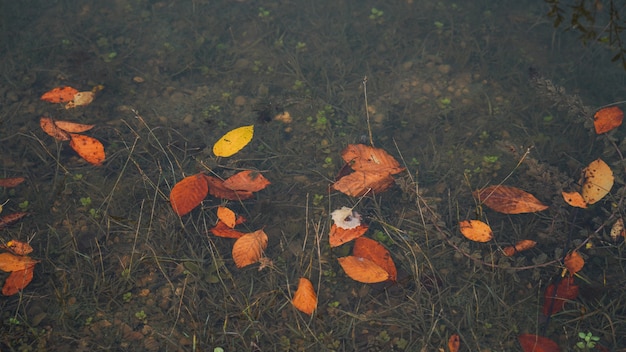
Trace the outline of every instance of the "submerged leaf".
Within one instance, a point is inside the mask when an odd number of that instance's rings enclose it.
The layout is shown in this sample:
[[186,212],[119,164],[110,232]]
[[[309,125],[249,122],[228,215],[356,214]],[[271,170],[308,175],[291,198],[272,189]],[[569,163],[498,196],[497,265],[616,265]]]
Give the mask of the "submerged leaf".
[[232,254],[235,264],[238,268],[242,268],[251,264],[258,262],[267,246],[268,238],[263,230],[259,230],[247,234],[239,238],[234,244],[232,250]]
[[306,278],[302,277],[299,281],[298,287],[293,297],[292,302],[295,308],[309,315],[313,313],[317,306],[317,296],[313,286],[310,280]]
[[493,233],[489,225],[479,220],[464,220],[459,222],[459,227],[462,234],[467,238],[473,241],[480,242],[487,242],[493,238]]
[[515,187],[500,185],[494,185],[474,192],[474,197],[478,199],[478,201],[484,204],[493,210],[506,214],[512,214],[531,213],[546,210],[548,207],[541,202],[531,194]]
[[227,133],[214,144],[213,148],[213,152],[216,156],[223,157],[230,157],[238,152],[252,140],[254,132],[254,128],[253,124],[248,126],[243,126],[232,130]]
[[172,189],[170,195],[170,202],[173,209],[180,217],[188,213],[200,204],[207,195],[208,193],[208,184],[204,174],[200,173],[186,177],[177,183]]

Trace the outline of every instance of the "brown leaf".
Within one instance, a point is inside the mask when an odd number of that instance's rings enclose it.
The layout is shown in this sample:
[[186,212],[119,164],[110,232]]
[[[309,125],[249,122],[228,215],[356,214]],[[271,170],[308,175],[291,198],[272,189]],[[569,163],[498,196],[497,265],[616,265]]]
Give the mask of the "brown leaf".
[[27,255],[34,251],[32,247],[31,247],[29,243],[16,240],[11,240],[4,244],[0,245],[0,248],[8,250],[12,253],[18,255]]
[[569,253],[568,253],[564,259],[564,262],[565,266],[571,275],[573,275],[580,271],[584,266],[585,262],[583,258],[578,251],[573,251]]
[[459,222],[459,227],[462,234],[467,238],[473,241],[480,242],[487,242],[493,238],[493,233],[489,225],[479,220],[464,220]]
[[267,187],[270,183],[260,172],[252,170],[246,170],[238,173],[230,177],[224,181],[223,185],[227,188],[235,191],[239,191],[256,192],[261,190]]
[[379,172],[391,174],[396,174],[404,170],[396,160],[383,149],[377,148],[362,144],[349,144],[342,152],[342,157],[346,163],[350,165],[353,170],[367,172]]
[[537,243],[536,241],[530,240],[525,239],[518,242],[513,246],[508,246],[504,248],[503,249],[504,255],[507,256],[511,256],[519,252],[535,247]]
[[25,216],[29,214],[28,212],[16,212],[0,217],[0,230],[17,222]]
[[263,230],[259,230],[245,235],[239,238],[234,244],[232,250],[232,254],[235,264],[238,268],[242,268],[251,264],[258,262],[267,246],[268,238]]
[[22,270],[13,271],[6,279],[2,289],[2,294],[6,296],[14,295],[24,288],[32,281],[33,277],[35,264],[34,264]]
[[11,178],[0,178],[0,187],[10,188],[15,187],[25,181],[25,177],[13,177]]
[[292,303],[297,309],[309,315],[313,313],[317,306],[317,296],[313,286],[310,280],[306,278],[302,277],[299,281],[298,287],[293,296]]
[[209,186],[209,193],[215,197],[223,199],[232,200],[243,200],[248,199],[254,197],[253,192],[245,191],[236,191],[228,188],[224,186],[224,181],[216,177],[204,175],[204,176],[207,181]]
[[346,229],[339,227],[334,223],[331,227],[329,237],[330,247],[336,247],[353,240],[363,235],[368,229],[367,225],[363,224],[351,229]]
[[561,351],[558,345],[553,341],[545,337],[535,335],[531,334],[521,334],[518,336],[518,340],[522,348],[523,352],[559,352]]
[[546,210],[548,207],[541,202],[531,194],[515,187],[500,185],[490,186],[474,192],[474,197],[478,199],[478,201],[496,211],[507,214],[531,213]]
[[364,237],[360,237],[355,240],[352,254],[353,256],[368,259],[375,263],[387,272],[391,281],[395,282],[397,278],[397,271],[390,253],[384,246],[375,240]]
[[201,203],[208,193],[208,185],[204,174],[199,173],[184,178],[173,187],[170,194],[170,202],[174,211],[180,216],[187,214]]
[[40,126],[43,131],[52,137],[58,140],[62,141],[66,141],[70,140],[70,134],[66,131],[62,129],[57,126],[52,118],[44,116],[40,118]]
[[390,277],[387,271],[372,261],[361,257],[351,256],[338,258],[339,262],[346,274],[351,278],[356,281],[364,283],[376,283],[388,280]]
[[451,335],[448,341],[448,346],[449,352],[458,352],[460,348],[460,338],[458,334],[454,334],[452,335]]
[[553,284],[548,285],[545,290],[544,293],[543,315],[547,317],[559,312],[563,309],[564,305],[567,301],[573,300],[577,298],[579,290],[579,286],[574,283],[574,276],[568,276],[560,280],[557,285]]

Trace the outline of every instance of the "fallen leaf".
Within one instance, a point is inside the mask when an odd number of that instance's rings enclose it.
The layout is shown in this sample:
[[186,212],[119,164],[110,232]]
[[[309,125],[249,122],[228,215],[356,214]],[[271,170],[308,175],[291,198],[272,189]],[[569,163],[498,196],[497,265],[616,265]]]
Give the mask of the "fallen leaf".
[[330,247],[336,247],[342,245],[355,239],[363,235],[368,229],[368,225],[362,224],[354,228],[349,229],[345,229],[333,224],[331,227],[329,237]]
[[40,117],[40,126],[43,131],[49,135],[57,140],[64,141],[70,140],[70,134],[66,131],[58,127],[53,119],[49,117]]
[[188,213],[200,204],[207,195],[208,193],[208,185],[207,180],[204,174],[199,173],[186,177],[175,184],[170,193],[170,202],[174,211],[181,217]]
[[7,272],[11,272],[25,269],[39,262],[27,256],[15,255],[11,253],[5,252],[0,254],[0,270]]
[[602,134],[610,131],[620,126],[622,123],[624,116],[623,112],[620,108],[615,106],[599,109],[594,115],[594,127],[597,134]]
[[626,237],[626,231],[624,231],[624,223],[623,218],[618,218],[620,219],[616,220],[611,229],[610,234],[611,237],[614,242],[617,241],[620,236],[625,237]]
[[458,352],[460,348],[460,338],[458,334],[452,334],[449,339],[448,342],[448,346],[449,352]]
[[0,230],[17,222],[25,216],[29,214],[28,212],[16,212],[0,217]]
[[2,294],[6,296],[14,295],[24,288],[32,281],[33,277],[35,264],[34,264],[22,270],[13,271],[6,279],[2,289]]
[[347,256],[338,258],[339,263],[347,275],[354,280],[363,283],[375,283],[387,281],[390,277],[387,271],[372,261],[361,257],[351,256]]
[[232,200],[243,200],[248,199],[254,197],[253,192],[245,191],[236,191],[228,188],[224,186],[224,181],[216,177],[204,175],[207,181],[209,186],[209,193],[215,197],[223,199]]
[[94,92],[90,91],[86,91],[82,92],[77,92],[74,96],[72,100],[68,102],[65,106],[66,109],[69,109],[74,108],[78,106],[85,106],[90,104],[93,100],[95,96]]
[[587,208],[587,204],[580,193],[578,192],[564,192],[563,190],[562,195],[563,197],[565,202],[567,203],[571,206],[581,208]]
[[235,264],[238,268],[242,268],[251,264],[258,262],[267,246],[268,238],[263,230],[259,230],[245,235],[239,238],[234,244],[232,250],[232,254]]
[[238,152],[252,140],[254,132],[254,128],[253,124],[248,126],[243,126],[232,130],[227,133],[214,144],[213,149],[214,154],[219,157],[230,157]]
[[69,86],[60,86],[62,87],[57,87],[45,93],[41,96],[41,100],[53,103],[59,103],[68,102],[74,99],[74,97],[79,91]]
[[227,238],[233,238],[237,239],[245,235],[246,234],[236,230],[227,226],[224,222],[220,221],[218,221],[216,225],[212,228],[210,230],[215,236]]
[[80,134],[70,133],[70,147],[76,151],[84,160],[93,165],[97,166],[101,166],[106,157],[104,147],[101,142],[94,138]]
[[480,242],[487,242],[493,238],[493,233],[489,225],[479,220],[464,220],[459,222],[459,227],[462,234],[467,238],[473,241]]
[[217,215],[218,219],[231,229],[235,227],[236,223],[236,215],[232,210],[228,208],[223,206],[219,206],[217,210]]
[[309,315],[313,313],[317,306],[317,296],[313,286],[310,280],[306,278],[302,277],[299,281],[298,287],[294,294],[292,301],[294,307],[303,312]]
[[4,244],[0,245],[0,248],[5,249],[16,255],[27,255],[34,251],[32,247],[31,247],[29,243],[16,240],[11,240]]
[[82,124],[69,121],[57,120],[53,120],[51,119],[56,126],[61,129],[67,132],[74,133],[80,133],[85,132],[92,129],[96,125],[90,124]]
[[518,336],[518,340],[522,348],[523,352],[560,352],[559,346],[553,341],[545,337],[535,335],[531,334],[521,334]]
[[512,256],[517,253],[535,247],[537,243],[536,241],[526,239],[518,242],[513,246],[508,246],[502,249],[505,256]]
[[577,298],[579,289],[579,286],[575,284],[573,275],[560,279],[557,285],[551,284],[546,287],[544,294],[543,315],[547,317],[561,311],[567,301],[573,300]]
[[584,266],[585,262],[583,258],[578,251],[572,251],[566,255],[564,259],[564,263],[571,276],[572,275],[573,275],[580,271]]
[[584,176],[585,180],[582,187],[582,196],[586,203],[589,205],[596,203],[609,193],[613,185],[614,181],[613,173],[609,166],[601,159],[597,159],[589,164],[584,170]]
[[270,183],[260,172],[252,170],[246,170],[238,173],[226,179],[223,184],[226,188],[236,191],[240,191],[255,192],[259,191],[267,187]]
[[378,194],[383,192],[390,188],[395,182],[394,178],[388,172],[376,172],[372,171],[368,172],[359,171],[355,171],[341,178],[332,185],[332,188],[347,195],[354,197],[360,197],[371,192]]
[[386,271],[389,277],[389,280],[395,282],[397,279],[397,271],[390,253],[384,246],[375,240],[364,237],[358,237],[355,241],[352,253],[353,256],[368,259],[376,264]]
[[0,178],[0,187],[10,188],[15,187],[25,181],[25,177],[13,177],[11,178]]
[[515,187],[500,185],[495,185],[473,192],[474,196],[479,202],[496,211],[506,214],[512,214],[531,213],[546,210],[548,207],[541,202],[531,194]]

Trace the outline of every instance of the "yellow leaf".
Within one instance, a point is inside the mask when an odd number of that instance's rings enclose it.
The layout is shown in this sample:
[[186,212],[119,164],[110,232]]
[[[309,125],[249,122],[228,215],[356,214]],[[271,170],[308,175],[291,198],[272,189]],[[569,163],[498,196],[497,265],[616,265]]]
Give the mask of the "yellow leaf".
[[587,204],[590,205],[596,203],[609,193],[613,185],[614,181],[613,173],[609,166],[601,159],[597,159],[589,164],[584,171],[585,181],[582,188],[582,197]]
[[229,157],[237,153],[251,141],[254,133],[254,125],[250,125],[237,128],[230,131],[217,141],[213,147],[214,154],[219,157]]
[[493,233],[489,225],[479,220],[464,220],[459,222],[459,227],[462,234],[467,238],[473,241],[480,242],[486,242],[490,241],[493,237]]

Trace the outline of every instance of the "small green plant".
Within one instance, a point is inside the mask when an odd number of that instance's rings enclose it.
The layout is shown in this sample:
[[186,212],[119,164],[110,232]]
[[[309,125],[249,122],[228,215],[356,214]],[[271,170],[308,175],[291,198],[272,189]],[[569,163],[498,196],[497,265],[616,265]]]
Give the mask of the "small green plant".
[[267,19],[270,17],[271,13],[270,11],[262,7],[259,7],[258,17],[263,19]]
[[321,205],[323,200],[324,200],[324,196],[320,194],[314,194],[313,196],[313,200],[312,202],[314,206],[319,206]]
[[18,206],[22,211],[24,211],[28,209],[29,205],[30,204],[28,200],[24,200],[24,201],[19,203]]
[[323,168],[333,168],[334,166],[332,157],[326,157],[324,160]]
[[81,197],[80,200],[81,205],[84,207],[89,207],[92,203],[92,199],[91,201],[90,197]]
[[384,12],[374,7],[373,6],[370,12],[369,19],[375,22],[376,23],[380,24],[383,22],[383,18]]
[[142,321],[145,321],[147,317],[147,314],[143,311],[145,310],[143,310],[136,312],[135,315],[136,318]]
[[594,349],[597,343],[600,339],[600,337],[595,336],[590,332],[585,333],[583,332],[579,332],[578,337],[582,340],[576,343],[576,349],[580,351],[590,351]]
[[122,298],[125,303],[129,303],[132,299],[132,294],[131,292],[127,292],[123,294]]
[[306,49],[306,43],[302,42],[297,42],[295,47],[296,51],[304,51],[302,50]]

